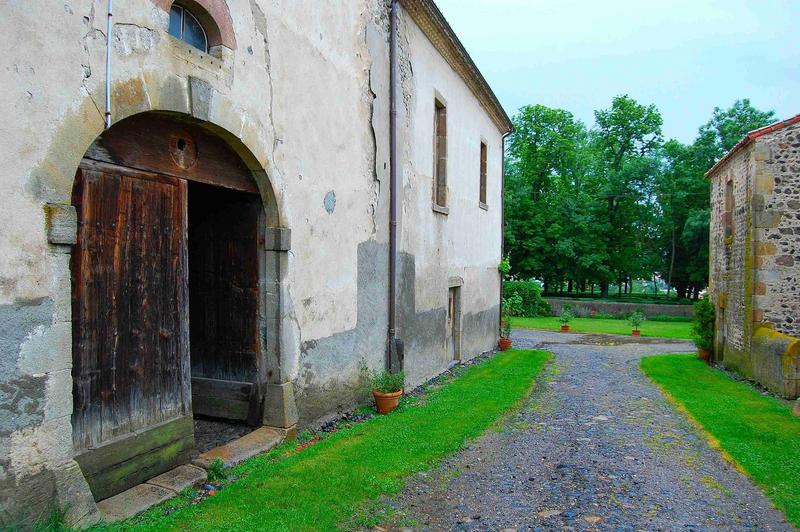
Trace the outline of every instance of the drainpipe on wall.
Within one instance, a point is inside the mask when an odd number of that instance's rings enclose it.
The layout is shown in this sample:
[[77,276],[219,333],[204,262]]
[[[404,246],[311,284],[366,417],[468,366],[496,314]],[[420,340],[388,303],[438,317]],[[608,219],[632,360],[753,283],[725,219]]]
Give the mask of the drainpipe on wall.
[[113,16],[112,14],[113,0],[108,0],[107,15],[107,25],[106,38],[107,42],[106,53],[106,58],[105,111],[105,128],[108,129],[111,125],[111,74],[112,24]]
[[390,151],[390,190],[389,261],[389,297],[388,320],[388,341],[385,364],[388,371],[396,372],[402,370],[403,354],[403,345],[401,340],[396,337],[397,321],[397,226],[397,205],[399,193],[398,170],[399,163],[397,154],[398,150],[397,127],[397,68],[398,64],[397,35],[398,1],[391,0],[390,17]]
[[[512,133],[512,129],[503,134],[501,141],[501,196],[500,200],[501,216],[501,227],[500,250],[500,260],[502,261],[504,254],[504,234],[505,224],[504,201],[505,166],[505,146],[506,138]],[[502,328],[502,301],[503,297],[502,292],[502,279],[501,277],[499,309],[499,323]]]

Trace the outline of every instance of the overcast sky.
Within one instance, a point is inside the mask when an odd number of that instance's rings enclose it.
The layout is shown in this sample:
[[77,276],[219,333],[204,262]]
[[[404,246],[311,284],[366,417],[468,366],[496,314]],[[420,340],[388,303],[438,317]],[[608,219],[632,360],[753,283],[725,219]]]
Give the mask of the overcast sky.
[[640,0],[437,0],[437,4],[511,116],[521,105],[537,103],[567,109],[591,127],[595,109],[608,107],[614,95],[626,93],[642,103],[655,103],[664,118],[663,134],[687,142],[694,140],[698,127],[709,119],[714,106],[729,107],[736,99],[748,97],[757,108],[774,110],[781,119],[800,113],[800,0],[686,0],[651,2]]

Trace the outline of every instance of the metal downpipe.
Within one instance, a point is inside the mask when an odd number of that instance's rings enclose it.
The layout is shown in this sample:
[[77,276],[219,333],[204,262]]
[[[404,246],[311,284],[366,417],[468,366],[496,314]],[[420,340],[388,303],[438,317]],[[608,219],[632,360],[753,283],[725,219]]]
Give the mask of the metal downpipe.
[[397,34],[398,0],[391,0],[390,17],[390,70],[389,74],[390,92],[390,193],[389,258],[389,280],[388,337],[386,355],[386,370],[391,371],[398,371],[402,369],[402,342],[396,337],[397,329],[397,231],[398,227],[397,214],[397,205],[399,192],[398,173],[397,105],[397,71],[398,65]]

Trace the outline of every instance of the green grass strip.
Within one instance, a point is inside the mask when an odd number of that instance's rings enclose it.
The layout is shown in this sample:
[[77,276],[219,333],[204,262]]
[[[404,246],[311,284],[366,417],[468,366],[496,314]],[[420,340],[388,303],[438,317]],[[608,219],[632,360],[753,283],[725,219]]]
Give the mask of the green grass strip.
[[[570,332],[579,333],[589,333],[627,335],[631,335],[632,328],[627,320],[619,319],[593,318],[574,318],[570,323]],[[675,322],[645,321],[640,326],[641,336],[682,339],[691,339],[691,322]],[[512,326],[520,328],[558,331],[562,327],[557,317],[516,317],[512,319]]]
[[504,413],[519,403],[527,394],[550,356],[544,351],[512,350],[470,367],[449,383],[429,393],[421,401],[408,401],[391,415],[378,417],[338,432],[299,453],[287,453],[286,448],[253,458],[235,469],[234,473],[244,477],[201,504],[179,508],[169,516],[164,516],[163,508],[152,510],[128,522],[115,525],[108,529],[247,530],[330,530],[349,520],[371,501],[382,495],[396,494],[402,489],[404,477],[429,468],[443,458],[461,449],[466,441],[480,435]]
[[794,525],[800,526],[800,418],[793,416],[788,403],[760,393],[747,383],[733,380],[722,372],[715,370],[691,355],[665,355],[642,358],[641,368],[667,395],[679,408],[690,415],[694,422],[706,431],[712,446],[721,450],[726,458],[753,480]]

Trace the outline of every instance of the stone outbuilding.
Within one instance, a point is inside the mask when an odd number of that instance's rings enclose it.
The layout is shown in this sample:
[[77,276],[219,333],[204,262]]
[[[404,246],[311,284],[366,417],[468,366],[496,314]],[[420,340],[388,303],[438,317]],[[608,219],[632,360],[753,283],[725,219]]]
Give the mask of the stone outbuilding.
[[29,1],[4,2],[0,24],[5,66],[0,73],[0,143],[2,152],[0,230],[0,526],[35,517],[54,503],[68,508],[71,522],[88,523],[98,518],[96,503],[193,459],[196,415],[288,431],[353,407],[366,370],[405,369],[409,388],[424,382],[454,363],[494,349],[499,325],[503,139],[512,123],[433,0],[291,0],[129,0],[112,3],[108,0]]
[[750,132],[705,175],[711,180],[710,258],[710,296],[716,307],[715,359],[783,396],[792,400],[800,395],[800,262],[800,114],[787,120]]

